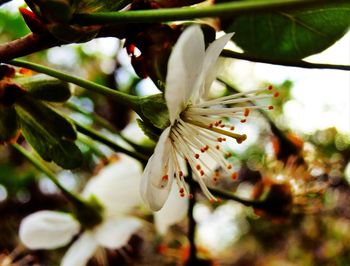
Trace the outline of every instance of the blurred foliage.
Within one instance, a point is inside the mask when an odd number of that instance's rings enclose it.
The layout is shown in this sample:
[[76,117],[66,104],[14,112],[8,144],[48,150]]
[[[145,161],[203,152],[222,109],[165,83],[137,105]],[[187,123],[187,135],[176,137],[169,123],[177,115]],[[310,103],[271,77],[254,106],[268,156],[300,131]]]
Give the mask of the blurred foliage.
[[[230,151],[233,155],[228,159],[236,169],[237,176],[213,180],[212,185],[251,199],[266,199],[266,204],[253,207],[237,208],[240,219],[237,230],[241,232],[237,239],[228,241],[220,251],[214,251],[200,242],[197,253],[205,265],[265,266],[282,265],[348,265],[350,260],[349,230],[350,226],[350,210],[349,205],[350,187],[344,173],[350,159],[350,138],[333,127],[307,135],[296,136],[283,120],[285,114],[283,107],[292,97],[293,81],[287,80],[280,84],[272,84],[280,93],[280,97],[273,100],[275,111],[256,114],[254,121],[259,140],[247,147],[241,152]],[[153,85],[144,84],[131,67],[131,60],[140,77],[145,66],[152,70],[147,73],[154,79],[164,79],[166,60],[171,48],[168,43],[173,43],[179,33],[179,28],[153,26],[148,28],[142,28],[139,32],[151,32],[149,36],[139,35],[129,41],[127,46],[136,44],[143,54],[138,60],[129,58],[119,39],[109,43],[112,52],[103,51],[97,39],[85,44],[57,47],[27,56],[30,60],[54,67],[109,87],[135,95],[142,95],[146,89],[156,89]],[[67,210],[67,201],[43,175],[37,171],[10,146],[0,146],[0,264],[6,260],[16,265],[57,265],[66,248],[48,252],[24,250],[19,244],[17,233],[19,224],[23,217],[32,212],[43,209]],[[325,40],[312,31],[304,35],[305,27],[297,27],[297,43],[290,42],[287,50],[282,40],[280,48],[275,46],[275,40],[266,16],[278,27],[282,25],[286,32],[279,38],[292,39],[296,25],[289,15],[272,14],[236,17],[233,21],[228,21],[226,29],[236,31],[234,38],[245,52],[258,56],[297,58],[322,50],[341,36],[348,24],[347,12],[325,10],[317,16],[327,16],[326,25],[301,14],[293,13],[312,25],[326,29],[330,36]],[[131,239],[128,246],[119,250],[106,250],[103,258],[113,265],[182,265],[188,257],[189,249],[186,233],[186,221],[171,228],[170,233],[162,238],[157,237],[153,226],[146,226],[139,234]],[[91,115],[87,116],[76,110],[70,109],[68,105],[53,105],[63,114],[95,129],[114,140],[125,142],[125,138],[133,139],[132,134],[121,131],[136,123],[135,115],[129,108],[121,107],[112,99],[72,86],[73,97],[69,101],[81,107]],[[61,179],[72,186],[72,191],[80,191],[91,176],[112,160],[114,153],[109,147],[79,135],[76,144],[81,151],[81,166],[68,173],[71,179]],[[29,31],[19,13],[10,14],[0,9],[0,42],[4,43],[26,35]],[[62,125],[56,124],[61,120],[56,117],[54,123],[43,124],[48,110],[40,101],[33,105],[41,116],[32,118],[43,129],[52,133],[44,132],[30,141],[37,150],[42,150],[42,155],[48,152],[46,146],[52,136],[62,131]],[[163,1],[135,1],[136,6],[170,7],[183,5],[183,1]],[[205,198],[198,194],[198,203],[212,213],[231,202],[226,200],[210,205]],[[86,10],[101,10],[101,1],[81,1],[80,7]],[[106,1],[111,5],[107,10],[122,7],[130,1]],[[138,210],[135,214],[152,223],[154,219],[148,213]],[[225,84],[224,95],[242,89]],[[65,172],[54,164],[44,163],[59,175]],[[103,265],[99,256],[89,261],[90,266]],[[104,127],[90,116],[101,117],[110,127]],[[343,20],[339,25],[330,23],[336,16],[342,16]],[[172,38],[157,35],[162,31],[173,32]],[[23,130],[23,135],[27,137],[38,129]],[[294,185],[301,182],[301,190],[296,190]],[[146,61],[156,53],[156,61]],[[193,4],[201,1],[190,0],[186,4]],[[247,28],[253,19],[256,26]],[[19,137],[18,141],[27,146],[23,138]],[[259,38],[251,40],[252,34]],[[44,146],[38,148],[33,143]],[[304,49],[298,50],[300,44]],[[3,117],[2,106],[0,112]]]

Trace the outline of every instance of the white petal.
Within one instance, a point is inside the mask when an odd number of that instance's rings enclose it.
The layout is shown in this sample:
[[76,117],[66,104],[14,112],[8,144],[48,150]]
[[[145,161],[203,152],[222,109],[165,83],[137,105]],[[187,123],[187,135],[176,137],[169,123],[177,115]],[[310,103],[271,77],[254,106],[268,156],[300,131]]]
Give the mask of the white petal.
[[146,204],[151,210],[156,211],[160,210],[163,206],[169,195],[170,190],[173,180],[173,178],[169,178],[169,179],[165,187],[161,188],[158,186],[154,185],[151,179],[152,179],[152,175],[150,173],[150,169],[155,162],[154,155],[149,159],[149,160],[148,164],[147,164],[142,177],[141,182],[141,196]]
[[127,244],[130,238],[136,231],[140,229],[142,225],[140,221],[134,218],[125,218],[119,217],[111,219],[107,219],[104,223],[100,225],[95,229],[94,234],[96,241],[102,246],[106,248],[115,249],[121,248]]
[[147,205],[153,210],[158,210],[162,207],[166,200],[168,196],[171,186],[173,179],[170,173],[168,182],[162,182],[162,177],[170,172],[167,168],[169,160],[171,145],[169,137],[171,127],[164,130],[160,137],[155,149],[154,154],[150,158],[144,170],[141,182],[141,196]]
[[[221,52],[224,48],[228,41],[232,38],[233,34],[234,33],[229,33],[231,34],[226,34],[221,37],[210,44],[208,48],[205,53],[205,55],[202,72],[202,77],[204,81],[204,85],[202,94],[197,96],[199,96],[205,98],[207,98],[208,93],[211,86],[217,74],[217,68],[216,64],[218,60],[219,56]],[[194,96],[195,97],[199,98],[200,97]]]
[[167,104],[171,124],[173,124],[175,120],[183,109],[185,108],[190,97],[195,89],[194,86],[201,72],[203,65],[203,61],[205,53],[204,39],[203,34],[199,26],[195,25],[188,28],[181,34],[174,47],[169,59],[167,71],[165,97]]
[[39,211],[28,216],[23,219],[20,225],[19,236],[24,245],[31,249],[52,249],[63,246],[69,243],[75,234],[76,235],[80,229],[80,225],[71,215],[52,211]]
[[93,256],[95,252],[98,247],[98,245],[92,234],[89,232],[85,232],[79,239],[72,244],[64,256],[61,262],[61,266],[84,266],[88,263],[89,259]]
[[165,234],[169,227],[183,220],[187,214],[188,206],[188,197],[180,197],[176,183],[174,182],[168,198],[162,209],[154,213],[155,224],[157,231],[161,234]]
[[88,198],[92,193],[96,196],[100,202],[104,205],[107,215],[122,213],[129,210],[142,202],[139,191],[142,172],[142,166],[137,160],[125,155],[120,155],[120,158],[116,162],[109,165],[102,170],[101,170],[99,174],[91,179],[87,184],[83,192],[83,197]]

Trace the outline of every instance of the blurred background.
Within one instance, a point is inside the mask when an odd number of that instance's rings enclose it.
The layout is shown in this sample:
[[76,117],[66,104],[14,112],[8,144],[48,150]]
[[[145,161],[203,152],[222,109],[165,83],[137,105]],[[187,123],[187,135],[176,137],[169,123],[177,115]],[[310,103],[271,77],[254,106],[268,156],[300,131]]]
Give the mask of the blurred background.
[[[257,200],[264,196],[266,205],[261,208],[253,208],[231,200],[225,200],[213,205],[200,195],[194,210],[194,217],[197,224],[196,238],[199,255],[209,265],[350,265],[350,209],[349,205],[350,191],[350,76],[348,72],[337,70],[317,70],[278,66],[231,59],[222,59],[218,79],[211,92],[213,96],[222,96],[229,93],[273,86],[280,92],[280,97],[274,101],[275,111],[252,114],[246,123],[237,125],[238,131],[247,132],[248,140],[241,145],[229,143],[227,147],[235,152],[231,159],[237,172],[237,180],[219,179],[217,186],[234,193],[244,199]],[[25,250],[18,240],[18,225],[23,217],[37,210],[46,209],[65,209],[66,201],[49,179],[35,169],[13,149],[7,146],[0,146],[0,265],[57,265],[64,248],[51,252]],[[137,95],[147,95],[159,92],[151,80],[139,78],[135,73],[121,41],[114,38],[104,38],[77,45],[73,44],[54,48],[30,55],[26,59],[59,69],[118,90]],[[58,107],[82,123],[92,126],[123,146],[127,144],[118,136],[121,131],[124,137],[150,146],[155,145],[143,135],[136,122],[136,115],[130,110],[120,107],[112,100],[73,86],[74,95],[67,105]],[[189,251],[186,242],[186,221],[176,226],[163,238],[156,237],[152,224],[130,240],[130,247],[117,251],[106,251],[111,265],[182,265]],[[60,181],[71,190],[80,191],[88,179],[113,157],[114,151],[87,138],[79,140],[78,144],[84,155],[84,165],[77,170],[69,171],[50,165],[55,170]],[[30,33],[17,9],[24,2],[15,0],[2,6],[0,12],[0,43],[4,43]],[[309,57],[306,61],[335,64],[350,64],[350,35],[348,34],[330,48],[320,54]],[[107,129],[96,124],[91,114],[96,114],[112,127]],[[152,215],[141,208],[136,214],[152,223]],[[239,51],[238,47],[230,42],[229,48]],[[91,265],[100,265],[97,259],[91,261]]]

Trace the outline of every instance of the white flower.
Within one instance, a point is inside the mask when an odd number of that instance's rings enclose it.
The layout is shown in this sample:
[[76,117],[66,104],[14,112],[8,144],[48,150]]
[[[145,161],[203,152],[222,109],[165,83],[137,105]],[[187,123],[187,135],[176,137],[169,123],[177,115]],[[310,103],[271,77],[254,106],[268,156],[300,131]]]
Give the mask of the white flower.
[[[135,218],[126,215],[127,211],[139,204],[141,201],[137,184],[139,184],[142,171],[141,165],[135,160],[129,157],[121,155],[119,160],[103,169],[98,175],[89,181],[82,194],[84,197],[88,198],[92,195],[96,196],[99,201],[104,207],[104,216],[103,222],[92,229],[84,231],[80,237],[71,245],[62,260],[61,266],[84,266],[94,254],[99,246],[112,249],[117,249],[127,244],[132,234],[136,232],[141,226],[141,222]],[[23,219],[20,226],[19,235],[21,240],[27,248],[36,249],[53,249],[67,245],[72,239],[81,229],[81,225],[69,214],[52,211],[40,211],[30,215]]]
[[[216,76],[216,63],[222,50],[233,34],[227,34],[211,43],[206,50],[202,31],[199,26],[191,26],[182,33],[174,47],[169,59],[167,72],[165,98],[169,113],[170,126],[163,131],[156,146],[154,153],[149,160],[143,174],[141,185],[141,196],[152,210],[160,210],[167,199],[172,186],[173,179],[175,180],[181,197],[189,194],[186,188],[184,177],[186,173],[186,167],[185,160],[190,165],[194,178],[199,184],[205,195],[212,200],[216,200],[205,185],[204,178],[210,178],[213,169],[208,163],[213,160],[225,171],[233,177],[232,167],[225,158],[230,155],[224,153],[221,146],[228,136],[240,143],[247,139],[245,134],[241,135],[233,132],[235,128],[231,125],[223,122],[222,118],[237,119],[243,123],[252,109],[262,108],[257,106],[243,107],[225,107],[225,105],[248,102],[252,100],[270,97],[272,95],[255,95],[263,90],[250,91],[210,100],[208,98],[209,90]],[[270,109],[273,107],[267,106],[263,108]]]

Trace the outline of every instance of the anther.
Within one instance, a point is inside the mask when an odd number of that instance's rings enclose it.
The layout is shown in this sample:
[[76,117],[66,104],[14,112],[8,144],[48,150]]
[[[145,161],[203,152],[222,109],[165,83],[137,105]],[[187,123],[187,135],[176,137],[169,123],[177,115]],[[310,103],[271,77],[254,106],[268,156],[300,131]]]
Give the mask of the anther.
[[200,175],[203,176],[204,175],[204,171],[202,170],[200,170]]
[[231,176],[232,180],[236,180],[238,176],[237,172],[235,172],[231,174]]
[[197,163],[196,168],[198,171],[201,169],[201,166],[198,164]]
[[198,159],[200,157],[199,154],[195,154],[195,158]]
[[227,169],[232,169],[232,165],[230,164],[228,164],[227,167]]
[[230,129],[232,131],[236,128],[233,126],[231,126]]
[[192,193],[191,193],[188,195],[189,199],[193,199],[193,197],[194,197]]
[[275,92],[273,96],[276,98],[279,97],[280,93],[279,92]]
[[180,188],[179,193],[182,194],[184,193],[184,188]]
[[273,88],[272,84],[271,86],[270,84],[268,87],[268,90],[272,90]]
[[250,112],[250,109],[248,108],[247,107],[244,111],[244,116],[247,116],[245,117],[249,116]]
[[218,145],[216,145],[216,149],[219,150],[220,148],[220,146]]
[[274,109],[274,105],[273,107],[272,105],[268,107],[269,110],[273,110]]
[[241,123],[244,123],[248,120],[245,119],[240,120]]

